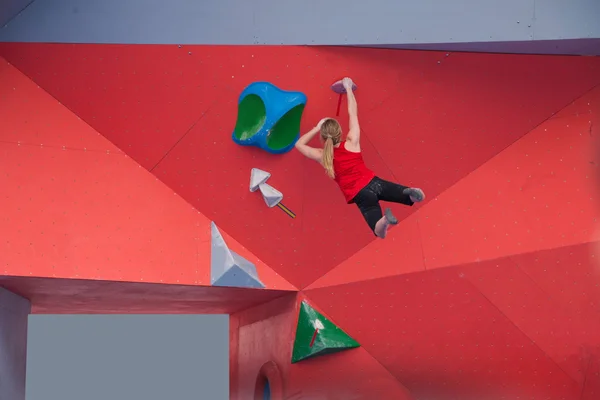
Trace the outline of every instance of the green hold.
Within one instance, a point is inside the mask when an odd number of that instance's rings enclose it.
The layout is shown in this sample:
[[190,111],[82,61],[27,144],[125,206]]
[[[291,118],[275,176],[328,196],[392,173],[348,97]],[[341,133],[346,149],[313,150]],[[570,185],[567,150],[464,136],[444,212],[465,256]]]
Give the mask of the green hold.
[[271,130],[267,138],[267,146],[272,149],[276,150],[280,150],[285,148],[295,141],[298,136],[299,129],[302,116],[305,106],[303,103],[292,108],[282,117],[277,121]]
[[247,96],[240,102],[239,107],[238,117],[234,131],[235,137],[240,140],[247,140],[258,132],[260,131],[266,119],[266,108],[262,100],[258,95],[252,94]]
[[305,359],[321,355],[329,354],[361,346],[346,333],[313,308],[306,301],[302,301],[300,309],[292,356],[292,364]]
[[[239,105],[238,117],[234,131],[235,138],[241,141],[246,141],[259,132],[263,126],[266,120],[266,107],[259,95],[249,94],[241,101]],[[286,148],[295,140],[298,135],[299,128],[305,104],[301,104],[292,108],[276,122],[270,130],[267,139],[267,145],[270,149],[279,150]]]

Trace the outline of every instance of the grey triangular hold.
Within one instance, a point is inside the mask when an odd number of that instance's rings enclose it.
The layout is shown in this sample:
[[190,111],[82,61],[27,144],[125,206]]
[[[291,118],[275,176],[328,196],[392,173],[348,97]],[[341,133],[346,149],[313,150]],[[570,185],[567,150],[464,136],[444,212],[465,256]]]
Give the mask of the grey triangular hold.
[[273,207],[280,203],[283,198],[283,194],[273,187],[263,182],[259,187],[265,201],[268,207]]
[[213,286],[230,287],[257,288],[259,289],[264,288],[264,285],[258,280],[248,275],[243,269],[236,265],[230,268],[220,277],[214,282],[213,281]]
[[211,284],[226,271],[230,266],[234,264],[234,259],[215,223],[211,222]]
[[253,192],[257,190],[261,184],[263,184],[270,178],[271,174],[265,171],[256,168],[252,168],[251,172],[250,185],[250,191]]
[[211,222],[211,282],[213,286],[247,287],[248,288],[264,288],[264,286],[258,277],[255,265],[236,253],[230,250],[224,240],[215,223]]

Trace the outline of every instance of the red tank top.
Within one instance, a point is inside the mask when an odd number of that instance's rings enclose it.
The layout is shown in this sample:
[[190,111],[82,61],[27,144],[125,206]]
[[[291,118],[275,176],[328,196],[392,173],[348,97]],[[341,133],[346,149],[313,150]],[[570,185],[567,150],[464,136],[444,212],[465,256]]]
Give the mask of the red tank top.
[[361,153],[351,152],[345,148],[345,143],[342,143],[338,148],[334,148],[333,166],[335,175],[334,179],[339,186],[345,198],[348,203],[376,176],[365,164]]

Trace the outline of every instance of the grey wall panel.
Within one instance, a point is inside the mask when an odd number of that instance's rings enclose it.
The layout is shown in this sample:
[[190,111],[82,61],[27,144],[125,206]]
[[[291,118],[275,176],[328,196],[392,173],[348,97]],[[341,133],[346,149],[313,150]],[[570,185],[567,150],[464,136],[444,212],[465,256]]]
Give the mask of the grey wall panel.
[[5,400],[25,400],[26,376],[27,344],[28,316],[31,309],[30,303],[28,300],[21,297],[0,287],[0,399]]
[[229,398],[229,316],[223,315],[32,315],[30,319],[27,376],[27,400],[129,400],[133,399],[156,400],[174,399],[185,400],[209,399],[214,400],[225,400]]
[[226,44],[236,42],[252,42],[253,21],[251,17],[253,10],[252,1],[230,0],[208,0],[204,1],[188,0],[104,0],[100,1],[88,0],[41,0],[33,3],[0,32],[0,41],[84,43],[183,44],[198,43]]
[[33,0],[0,0],[0,28],[4,26],[29,5]]
[[561,39],[600,38],[600,0],[458,0],[454,1],[434,0],[409,1],[405,0],[331,0],[324,2],[317,0],[202,0],[102,0],[37,0],[0,32],[0,41],[91,43],[182,44],[248,44],[345,45],[414,45],[418,48],[439,48],[436,44],[469,43],[503,43]]
[[589,38],[600,38],[600,0],[536,0],[535,5],[535,24],[534,39],[539,40],[566,39]]
[[268,0],[254,0],[257,4],[256,8],[265,12],[256,12],[257,35],[260,43],[312,44],[423,43],[492,40],[526,40],[532,36],[533,0],[503,0],[501,8],[498,2],[490,0],[463,0],[459,1],[423,0],[417,2],[402,0],[343,1],[339,0],[324,2],[317,0],[300,1],[284,0],[275,2]]
[[405,1],[375,0],[367,2],[361,1],[339,1],[321,2],[317,0],[299,1],[285,0],[274,2],[267,0],[256,0],[258,9],[267,11],[255,15],[260,43],[313,44],[420,43],[433,43],[463,41],[496,40],[528,40],[532,34],[533,0],[504,0],[500,8],[495,1],[461,0],[459,7],[455,1],[431,0],[422,0],[417,2]]

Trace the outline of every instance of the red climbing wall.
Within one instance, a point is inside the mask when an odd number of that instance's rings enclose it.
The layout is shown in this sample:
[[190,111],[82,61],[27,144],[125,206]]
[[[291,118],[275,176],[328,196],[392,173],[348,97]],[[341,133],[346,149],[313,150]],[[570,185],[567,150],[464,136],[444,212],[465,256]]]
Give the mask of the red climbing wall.
[[584,243],[599,239],[595,224],[600,216],[598,163],[597,138],[592,134],[594,123],[600,123],[600,87],[596,87],[493,158],[393,228],[386,241],[377,241],[368,245],[310,286],[312,288],[485,260],[511,255]]
[[275,388],[274,393],[280,393],[283,397],[273,396],[274,400],[287,399],[302,400],[325,399],[337,400],[348,399],[411,400],[409,393],[386,369],[363,348],[357,348],[326,356],[312,358],[295,364],[290,363],[299,307],[302,297],[291,294],[286,296],[232,315],[231,324],[236,330],[232,336],[236,339],[230,348],[237,348],[237,352],[233,352],[232,364],[238,369],[232,377],[232,399],[237,400],[253,399],[257,380],[262,366],[272,361],[278,365],[279,374],[270,375],[271,386]]
[[[0,170],[0,186],[3,192],[0,198],[0,238],[0,276],[78,279],[78,283],[67,284],[61,279],[30,280],[13,279],[4,283],[19,293],[38,300],[33,309],[77,312],[132,308],[139,311],[169,309],[152,303],[152,298],[159,302],[171,294],[174,298],[172,312],[192,307],[198,312],[218,312],[231,311],[282,295],[284,290],[296,289],[223,231],[224,238],[233,250],[255,263],[261,279],[269,289],[280,289],[271,293],[256,294],[255,298],[244,290],[219,289],[208,293],[197,286],[210,286],[210,221],[181,198],[11,65],[0,58]],[[165,288],[149,285],[129,286],[121,282],[136,282],[187,285]],[[65,302],[65,297],[77,294],[77,300]],[[104,281],[100,285],[86,280]]]
[[[4,188],[1,236],[11,238],[4,246],[3,274],[205,285],[208,277],[206,224],[214,219],[232,247],[257,263],[262,280],[272,289],[302,289],[309,300],[361,344],[361,348],[289,365],[298,300],[293,293],[281,299],[248,297],[247,308],[232,317],[232,388],[240,400],[254,392],[258,371],[268,360],[278,364],[285,398],[404,398],[408,388],[415,399],[499,399],[503,398],[592,399],[598,390],[600,272],[595,225],[598,215],[596,135],[600,112],[600,59],[591,57],[543,57],[337,48],[16,44],[0,44],[0,52],[42,90],[4,62],[0,66],[2,92],[0,118],[8,127],[0,132]],[[267,80],[285,89],[302,90],[309,98],[301,128],[308,131],[321,117],[334,114],[338,100],[329,90],[330,82],[348,73],[356,80],[365,160],[381,176],[424,188],[428,196],[426,203],[412,208],[392,206],[402,220],[385,241],[375,241],[355,207],[344,205],[340,193],[318,165],[293,152],[279,157],[235,145],[230,137],[235,122],[237,96],[250,81]],[[252,166],[272,172],[271,184],[284,193],[284,203],[298,215],[293,220],[278,209],[267,209],[259,195],[247,191]],[[206,292],[207,310],[235,311],[243,307],[234,293]],[[98,296],[87,309],[101,311],[112,298]],[[4,283],[36,289],[22,278],[12,278]],[[123,289],[104,288],[116,298]],[[57,304],[57,299],[46,299],[46,310]],[[66,241],[70,235],[89,240]],[[32,293],[45,300],[43,290]]]
[[387,239],[367,246],[308,288],[305,295],[318,304],[418,398],[452,399],[513,398],[579,399],[598,391],[597,363],[600,358],[600,323],[597,318],[600,301],[600,250],[596,225],[599,217],[597,151],[594,127],[600,116],[600,87],[596,87],[506,149],[403,221],[391,231]]
[[229,314],[289,294],[289,291],[277,290],[257,290],[241,288],[216,287],[192,285],[162,284],[84,279],[47,278],[0,275],[0,286],[29,299],[32,303],[32,314]]
[[[432,272],[424,272],[403,276],[388,277],[330,288],[310,290],[306,295],[316,303],[325,305],[325,309],[336,321],[410,390],[416,399],[452,399],[513,398],[521,395],[525,398],[576,399],[582,389],[573,378],[558,365],[529,337],[477,288],[465,275],[453,267]],[[497,264],[477,264],[483,274]],[[504,296],[517,288],[515,284],[506,288],[498,286]],[[533,302],[540,299],[535,293],[529,297],[525,292],[522,296]],[[550,329],[549,325],[539,325],[539,329]],[[509,260],[499,266],[511,265]],[[535,302],[531,308],[536,311]]]
[[[600,61],[590,57],[541,57],[338,48],[283,47],[86,45],[35,44],[14,43],[0,45],[0,53],[32,79],[216,223],[296,287],[305,287],[375,239],[353,207],[346,207],[335,184],[328,180],[318,165],[302,158],[295,152],[279,157],[235,145],[230,137],[235,123],[237,95],[252,81],[267,80],[283,88],[305,92],[309,99],[301,127],[309,130],[321,117],[335,113],[338,100],[329,89],[332,80],[349,73],[360,86],[357,92],[364,138],[365,159],[381,176],[424,187],[432,199],[600,81]],[[259,196],[246,190],[251,167],[266,169],[274,175],[269,182],[284,193],[284,203],[299,216],[294,221],[278,209],[268,210]],[[419,208],[394,207],[402,218]]]

